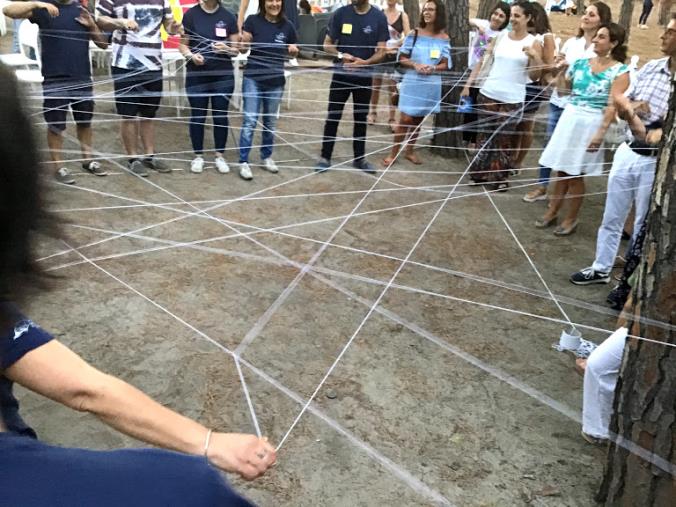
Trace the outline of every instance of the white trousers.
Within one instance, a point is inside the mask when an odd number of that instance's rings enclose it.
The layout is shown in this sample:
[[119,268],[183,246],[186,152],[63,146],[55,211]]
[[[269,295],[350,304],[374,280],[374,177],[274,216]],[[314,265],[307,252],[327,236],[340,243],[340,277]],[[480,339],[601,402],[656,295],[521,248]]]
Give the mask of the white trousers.
[[622,327],[617,330],[592,352],[587,361],[584,378],[583,401],[583,432],[594,437],[607,439],[609,435],[608,429],[612,412],[614,393],[622,360],[625,342],[628,332],[627,328]]
[[611,272],[620,243],[624,224],[631,207],[632,200],[635,205],[635,217],[632,241],[634,241],[646,216],[649,208],[651,191],[655,175],[656,163],[656,158],[639,155],[632,151],[627,144],[623,143],[616,151],[609,176],[607,197],[602,222],[597,235],[596,257],[592,267],[596,271],[606,273]]

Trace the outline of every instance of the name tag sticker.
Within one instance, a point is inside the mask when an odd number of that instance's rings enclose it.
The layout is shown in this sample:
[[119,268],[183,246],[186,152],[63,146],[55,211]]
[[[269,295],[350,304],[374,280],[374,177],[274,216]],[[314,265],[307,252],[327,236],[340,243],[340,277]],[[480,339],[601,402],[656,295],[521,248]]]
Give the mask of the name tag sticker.
[[226,28],[222,27],[216,27],[215,30],[215,35],[218,37],[225,37],[227,36],[227,32]]
[[352,24],[344,23],[342,26],[341,34],[350,35],[352,32]]
[[431,49],[430,52],[430,58],[435,59],[440,57],[440,50],[438,49]]

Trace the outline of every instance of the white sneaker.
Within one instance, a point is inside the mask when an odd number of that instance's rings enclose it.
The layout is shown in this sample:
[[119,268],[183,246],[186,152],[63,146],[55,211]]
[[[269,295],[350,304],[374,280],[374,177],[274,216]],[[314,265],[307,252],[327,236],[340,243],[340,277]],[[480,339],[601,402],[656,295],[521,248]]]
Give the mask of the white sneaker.
[[240,177],[244,179],[245,180],[250,180],[254,177],[253,176],[251,169],[248,163],[245,162],[240,164],[239,173]]
[[190,171],[193,173],[201,173],[203,172],[204,164],[204,160],[202,156],[196,156],[193,160],[190,167]]
[[222,174],[225,174],[230,172],[230,170],[229,166],[226,161],[222,156],[215,156],[214,160],[217,171]]
[[274,173],[278,173],[279,169],[277,165],[272,159],[273,158],[267,158],[262,161],[263,163],[263,168],[269,172]]

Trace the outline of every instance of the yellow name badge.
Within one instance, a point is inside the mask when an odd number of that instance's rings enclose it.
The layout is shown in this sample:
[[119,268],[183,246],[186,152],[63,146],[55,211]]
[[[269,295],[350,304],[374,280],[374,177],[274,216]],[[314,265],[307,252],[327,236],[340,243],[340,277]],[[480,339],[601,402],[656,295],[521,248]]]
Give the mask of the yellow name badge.
[[431,49],[430,52],[430,58],[435,59],[440,57],[440,50],[438,49]]
[[352,32],[352,24],[345,23],[342,25],[342,29],[341,33],[346,35],[350,35]]

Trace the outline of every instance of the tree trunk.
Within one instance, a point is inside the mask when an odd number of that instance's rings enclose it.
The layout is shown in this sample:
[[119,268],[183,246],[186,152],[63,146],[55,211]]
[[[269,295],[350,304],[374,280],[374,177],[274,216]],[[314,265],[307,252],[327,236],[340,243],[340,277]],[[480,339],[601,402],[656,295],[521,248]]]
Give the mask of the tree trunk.
[[[618,436],[609,447],[604,479],[597,499],[609,506],[671,506],[676,496],[675,466],[676,458],[676,347],[628,338],[616,390],[610,432]],[[664,129],[664,141],[659,158],[652,194],[643,253],[632,295],[634,303],[631,313],[645,318],[645,320],[628,322],[631,334],[665,343],[676,344],[676,332],[671,328],[652,326],[645,323],[650,318],[673,324],[676,319],[676,275],[673,268],[676,262],[676,130],[674,126],[676,100],[673,84],[670,111]],[[649,461],[627,450],[637,445],[653,455]]]
[[584,0],[576,0],[576,14],[577,16],[581,16],[584,14],[586,6],[585,7],[586,1]]
[[476,18],[481,19],[489,19],[493,9],[498,2],[495,0],[480,0],[479,3]]
[[410,25],[412,29],[418,26],[420,14],[420,5],[419,0],[403,0],[404,10],[409,17]]
[[659,7],[659,17],[658,19],[659,25],[665,26],[668,25],[669,21],[671,17],[671,8],[673,4],[673,0],[662,0]]
[[[467,52],[461,49],[469,47],[469,5],[468,0],[445,0],[448,17],[448,25],[447,32],[450,38],[452,58],[452,69],[451,74],[444,73],[442,89],[442,95],[441,112],[435,116],[434,125],[436,130],[441,130],[462,125],[463,121],[463,115],[456,112],[461,92],[468,75],[468,57]],[[434,151],[445,157],[459,157],[463,155],[462,144],[462,133],[459,129],[437,133],[433,137]]]
[[618,23],[626,30],[626,40],[628,41],[630,33],[632,23],[632,19],[634,4],[635,0],[622,0],[620,15]]

